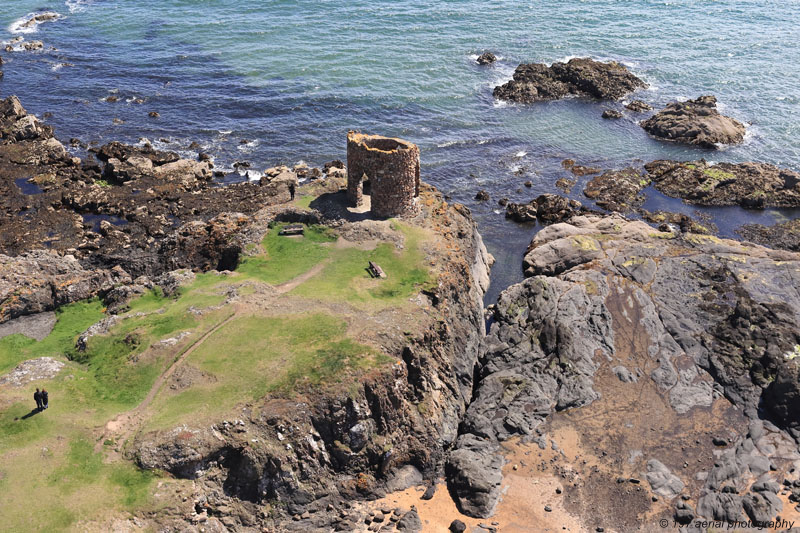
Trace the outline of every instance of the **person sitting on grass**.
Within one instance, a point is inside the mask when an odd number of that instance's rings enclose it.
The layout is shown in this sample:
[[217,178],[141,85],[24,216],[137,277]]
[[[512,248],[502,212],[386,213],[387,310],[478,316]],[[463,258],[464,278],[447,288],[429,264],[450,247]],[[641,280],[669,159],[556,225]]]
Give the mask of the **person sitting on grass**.
[[42,407],[42,402],[41,393],[38,387],[36,390],[34,394],[34,399],[36,403],[36,409],[41,411]]
[[47,409],[49,405],[48,404],[48,392],[43,388],[41,392],[41,399],[42,409]]

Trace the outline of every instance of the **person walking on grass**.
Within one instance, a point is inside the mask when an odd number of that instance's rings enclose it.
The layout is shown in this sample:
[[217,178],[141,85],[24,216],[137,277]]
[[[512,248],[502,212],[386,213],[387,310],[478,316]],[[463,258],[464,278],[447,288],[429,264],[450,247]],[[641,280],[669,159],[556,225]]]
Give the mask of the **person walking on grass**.
[[43,388],[41,392],[41,397],[42,409],[47,409],[49,405],[48,404],[48,392]]
[[36,388],[36,390],[34,394],[34,399],[36,403],[36,406],[37,410],[42,410],[42,397],[39,388]]

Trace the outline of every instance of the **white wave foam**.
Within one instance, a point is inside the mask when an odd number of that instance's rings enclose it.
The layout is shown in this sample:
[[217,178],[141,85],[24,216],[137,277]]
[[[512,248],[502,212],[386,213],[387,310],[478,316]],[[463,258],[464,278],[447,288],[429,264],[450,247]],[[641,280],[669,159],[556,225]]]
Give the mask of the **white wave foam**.
[[585,56],[573,55],[569,55],[559,59],[558,59],[548,64],[546,62],[547,66],[551,66],[555,63],[565,63],[569,62],[569,60],[578,58],[582,57],[586,57]]
[[254,170],[250,169],[244,170],[246,169],[239,169],[237,172],[240,176],[247,179],[252,182],[258,181],[263,177],[264,173]]
[[246,143],[239,144],[237,147],[237,150],[243,153],[250,153],[260,144],[260,140],[253,140]]
[[467,145],[472,144],[481,145],[489,142],[489,139],[485,139],[473,140],[470,139],[466,140],[457,140],[447,141],[436,145],[437,148],[447,148],[453,146]]
[[92,0],[66,0],[65,3],[66,7],[68,8],[70,13],[77,13],[85,11],[87,7],[93,3]]
[[516,159],[517,158],[522,158],[526,156],[528,152],[524,151],[520,151],[515,154]]
[[55,21],[63,19],[65,17],[55,12],[48,11],[44,12],[35,12],[27,14],[26,16],[16,20],[7,27],[8,31],[13,34],[23,34],[36,33],[40,24],[47,22]]
[[437,144],[437,148],[445,148],[456,145],[464,142],[462,141],[454,140],[456,141],[448,141],[443,143]]

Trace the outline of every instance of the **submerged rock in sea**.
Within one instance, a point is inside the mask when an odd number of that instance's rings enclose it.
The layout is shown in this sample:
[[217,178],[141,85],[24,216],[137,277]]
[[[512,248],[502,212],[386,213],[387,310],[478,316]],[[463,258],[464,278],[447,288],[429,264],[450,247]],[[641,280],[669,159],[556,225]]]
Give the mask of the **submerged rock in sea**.
[[512,80],[495,88],[493,93],[496,98],[523,103],[528,103],[545,100],[558,99],[573,95],[602,99],[617,100],[637,89],[647,87],[646,83],[634,75],[623,65],[614,61],[604,63],[587,58],[574,58],[565,63],[556,62],[549,66],[542,64],[522,64],[517,67]]
[[494,63],[498,58],[491,52],[487,52],[482,53],[477,59],[476,62],[481,65],[486,65]]
[[684,102],[675,102],[670,104],[650,118],[640,124],[647,132],[659,139],[700,146],[707,148],[715,148],[720,144],[737,144],[743,141],[746,129],[742,123],[732,118],[720,114],[717,109],[715,96],[708,95]]
[[641,100],[634,100],[625,105],[626,109],[636,112],[641,113],[652,110],[652,106]]
[[737,164],[727,163],[710,164],[704,160],[681,162],[658,160],[644,165],[656,189],[669,196],[681,198],[692,204],[721,206],[730,205],[737,205],[747,208],[784,207],[800,207],[800,173],[763,163],[746,162]]

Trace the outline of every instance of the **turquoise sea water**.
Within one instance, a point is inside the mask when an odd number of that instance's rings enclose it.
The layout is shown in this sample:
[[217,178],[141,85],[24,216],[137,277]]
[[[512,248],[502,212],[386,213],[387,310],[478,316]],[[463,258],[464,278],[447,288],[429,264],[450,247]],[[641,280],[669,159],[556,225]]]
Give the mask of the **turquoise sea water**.
[[[349,129],[404,137],[422,146],[423,178],[473,208],[492,251],[499,259],[497,279],[519,276],[519,254],[535,229],[506,223],[495,201],[502,196],[521,201],[554,189],[554,180],[565,175],[559,164],[564,157],[607,168],[660,158],[764,161],[800,170],[800,46],[800,1],[599,0],[573,1],[344,1],[123,0],[5,0],[0,7],[0,42],[18,35],[14,22],[32,12],[55,11],[65,17],[43,24],[23,37],[45,41],[45,52],[0,52],[6,60],[0,95],[18,94],[27,108],[41,116],[46,111],[61,140],[77,137],[86,142],[148,138],[165,148],[184,149],[195,140],[225,168],[237,160],[249,160],[255,169],[302,160],[319,165],[333,158],[344,159],[345,135]],[[552,62],[574,56],[621,60],[652,86],[634,95],[658,108],[674,99],[715,93],[725,112],[751,125],[745,144],[718,152],[680,147],[651,140],[634,122],[641,117],[630,114],[618,122],[600,119],[603,108],[622,106],[574,99],[526,106],[497,104],[490,95],[493,86],[510,78],[515,66],[522,61]],[[745,219],[772,223],[775,214],[728,209],[712,213],[726,235]],[[492,67],[478,67],[474,56],[489,49],[502,58]],[[691,213],[695,209],[654,195],[651,202]],[[471,198],[482,187],[492,194],[492,202],[480,205]],[[116,89],[121,100],[115,104],[101,101]],[[148,118],[148,111],[159,111],[160,119]],[[521,186],[530,179],[534,188]]]

